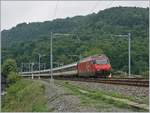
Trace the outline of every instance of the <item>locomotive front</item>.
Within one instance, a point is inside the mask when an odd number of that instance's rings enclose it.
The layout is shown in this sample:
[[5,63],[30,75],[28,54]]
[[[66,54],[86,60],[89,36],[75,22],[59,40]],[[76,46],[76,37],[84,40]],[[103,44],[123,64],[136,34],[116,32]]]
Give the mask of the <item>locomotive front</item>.
[[108,57],[107,57],[104,55],[94,55],[96,56],[91,56],[83,59],[78,62],[77,69],[78,76],[94,77],[105,77],[103,78],[111,77],[111,67]]
[[95,70],[95,75],[98,77],[111,77],[111,67],[108,57],[107,58],[104,54],[103,56],[100,56],[93,59],[93,62]]

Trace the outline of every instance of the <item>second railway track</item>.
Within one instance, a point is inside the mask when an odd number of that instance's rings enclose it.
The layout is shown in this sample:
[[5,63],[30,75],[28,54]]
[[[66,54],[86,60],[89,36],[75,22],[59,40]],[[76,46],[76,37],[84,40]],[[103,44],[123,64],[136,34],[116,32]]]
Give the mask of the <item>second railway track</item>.
[[63,78],[59,77],[54,79],[69,80],[75,81],[90,82],[100,83],[111,84],[126,85],[134,86],[149,87],[149,80],[148,79],[138,78],[114,78],[110,79],[96,78],[77,78],[79,77],[73,78],[74,77],[70,78],[66,78],[68,77]]

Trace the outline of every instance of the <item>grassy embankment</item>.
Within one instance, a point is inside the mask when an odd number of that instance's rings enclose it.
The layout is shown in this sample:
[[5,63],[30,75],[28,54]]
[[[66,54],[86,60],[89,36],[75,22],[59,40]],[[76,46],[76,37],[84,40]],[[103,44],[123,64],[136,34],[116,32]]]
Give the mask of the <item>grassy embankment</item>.
[[6,111],[19,112],[27,112],[42,111],[50,111],[47,107],[47,100],[45,96],[44,95],[44,89],[45,91],[44,85],[36,81],[26,80],[22,79],[20,80],[8,87],[7,92],[7,93],[4,98],[2,104],[2,111],[8,112]]
[[[81,101],[81,105],[88,105],[93,106],[93,104],[96,108],[100,109],[98,108],[105,107],[103,108],[108,107],[116,107],[120,108],[127,109],[130,111],[148,111],[148,110],[141,107],[142,108],[137,107],[133,105],[132,106],[132,101],[130,101],[130,99],[133,100],[130,97],[128,98],[120,94],[116,93],[110,93],[98,90],[99,91],[94,91],[80,87],[76,85],[74,85],[68,82],[64,82],[63,85],[65,89],[71,91],[72,94],[75,95],[79,96]],[[104,104],[101,104],[102,103]]]

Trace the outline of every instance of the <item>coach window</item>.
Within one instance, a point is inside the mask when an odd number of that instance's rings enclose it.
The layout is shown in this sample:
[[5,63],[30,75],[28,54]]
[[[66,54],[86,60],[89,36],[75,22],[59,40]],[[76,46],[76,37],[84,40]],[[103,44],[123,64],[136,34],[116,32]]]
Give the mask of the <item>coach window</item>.
[[94,64],[96,64],[96,61],[94,60],[91,62]]

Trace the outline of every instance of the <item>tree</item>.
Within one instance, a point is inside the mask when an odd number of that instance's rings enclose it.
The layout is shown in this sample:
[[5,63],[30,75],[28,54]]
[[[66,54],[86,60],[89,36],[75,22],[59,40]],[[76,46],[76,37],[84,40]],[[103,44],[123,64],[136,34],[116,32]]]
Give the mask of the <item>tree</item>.
[[17,72],[17,65],[15,60],[11,59],[7,59],[2,66],[2,75],[6,77],[11,73],[9,72]]
[[149,26],[148,27],[149,19],[149,8],[124,7],[114,7],[101,11],[96,14],[92,14],[85,16],[78,16],[70,18],[62,19],[57,19],[53,21],[37,22],[27,24],[23,23],[16,26],[11,29],[2,31],[2,64],[7,58],[11,58],[15,59],[19,67],[21,67],[21,62],[27,62],[31,61],[38,62],[38,57],[35,53],[45,54],[46,56],[42,58],[42,62],[46,63],[48,65],[45,67],[49,68],[50,48],[50,32],[57,33],[69,33],[73,34],[78,35],[80,41],[76,39],[76,36],[62,36],[53,40],[53,58],[54,62],[60,62],[66,64],[73,63],[71,62],[77,61],[68,55],[77,55],[81,54],[83,58],[91,55],[98,54],[102,53],[109,57],[112,68],[117,71],[117,70],[128,71],[128,38],[116,37],[112,35],[131,33],[131,70],[132,74],[140,74],[148,72],[148,56],[149,50],[148,46]]

